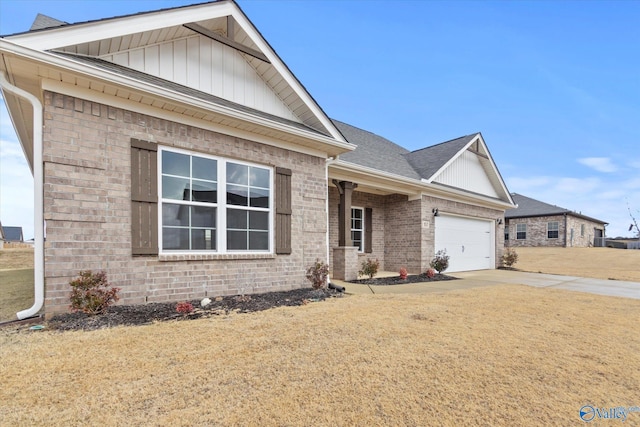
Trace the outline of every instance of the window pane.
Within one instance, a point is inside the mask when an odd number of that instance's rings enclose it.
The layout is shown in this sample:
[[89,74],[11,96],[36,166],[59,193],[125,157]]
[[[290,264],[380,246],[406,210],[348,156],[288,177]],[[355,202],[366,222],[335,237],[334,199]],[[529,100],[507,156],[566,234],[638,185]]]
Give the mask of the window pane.
[[182,226],[189,227],[189,206],[165,203],[162,207],[162,226]]
[[191,249],[196,250],[216,250],[216,231],[212,229],[193,229],[191,232]]
[[162,156],[162,173],[167,174],[188,177],[190,176],[190,156],[182,154],[167,151],[163,151]]
[[360,209],[352,209],[352,218],[362,219],[362,210]]
[[164,198],[178,200],[189,200],[189,179],[164,176],[162,178],[162,197]]
[[193,180],[193,186],[192,193],[193,201],[215,203],[217,202],[217,183]]
[[227,231],[227,248],[230,250],[247,250],[247,231]]
[[201,227],[214,228],[216,225],[216,208],[199,206],[191,206],[191,227]]
[[189,250],[189,229],[163,227],[163,249],[168,250]]
[[268,250],[268,232],[252,231],[249,234],[249,250]]
[[215,160],[198,157],[192,157],[192,177],[198,179],[213,181],[217,181],[217,161]]
[[269,190],[263,189],[256,189],[252,188],[250,193],[251,197],[250,206],[255,207],[269,208]]
[[237,184],[248,185],[248,166],[242,165],[237,164],[229,162],[227,165],[227,182]]
[[235,209],[227,209],[227,229],[234,229],[247,230],[247,211]]
[[227,203],[229,204],[243,206],[248,206],[248,188],[235,185],[227,185]]
[[352,219],[352,227],[350,228],[360,230],[362,229],[362,220],[356,219]]
[[250,185],[255,187],[270,188],[269,181],[269,170],[264,169],[260,168],[252,167],[250,169]]
[[268,212],[263,212],[249,211],[249,228],[252,230],[268,230],[269,216]]

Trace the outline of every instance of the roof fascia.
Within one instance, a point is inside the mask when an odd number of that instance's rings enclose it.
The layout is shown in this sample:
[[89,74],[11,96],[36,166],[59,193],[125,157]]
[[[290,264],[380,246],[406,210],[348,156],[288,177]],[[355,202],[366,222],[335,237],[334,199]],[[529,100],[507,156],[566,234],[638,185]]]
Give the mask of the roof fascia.
[[447,168],[465,151],[475,142],[480,134],[478,134],[473,138],[454,155],[439,169],[434,173],[429,178],[424,180],[424,182],[431,183]]
[[509,200],[510,204],[515,205],[515,204],[498,169],[486,144],[480,132],[466,144],[439,169],[429,179],[425,180],[427,183],[432,184],[435,179],[459,157],[473,144],[477,142],[480,142],[486,154],[492,169],[500,184],[502,192]]
[[329,165],[329,169],[342,170],[378,178],[387,181],[402,194],[419,194],[434,195],[450,199],[468,202],[480,203],[506,209],[512,208],[516,205],[498,199],[487,197],[483,195],[475,193],[471,193],[451,187],[446,187],[430,183],[423,181],[419,181],[394,174],[363,166],[337,159]]
[[271,64],[287,82],[321,122],[327,131],[337,140],[347,143],[346,139],[305,88],[286,65],[280,58],[274,50],[237,4],[233,3],[235,14],[234,12],[233,17],[257,46],[260,51],[270,60]]
[[[330,156],[354,150],[356,146],[347,142],[343,142],[314,132],[292,127],[285,124],[216,104],[212,103],[167,89],[94,67],[88,64],[81,63],[46,52],[36,51],[17,45],[6,40],[0,40],[0,55],[7,54],[29,60],[36,61],[41,65],[52,67],[124,87],[128,90],[136,90],[163,99],[167,99],[194,108],[198,108],[236,119],[295,135],[308,140],[312,140],[325,145]],[[49,84],[47,80],[42,80],[42,88]]]
[[237,9],[232,2],[224,1],[219,3],[207,3],[184,7],[173,10],[161,10],[153,12],[106,19],[97,21],[92,21],[19,34],[5,37],[6,40],[10,40],[17,44],[36,50],[47,50],[121,36],[168,27],[181,25],[189,22],[207,20],[232,15],[233,11]]
[[119,18],[108,19],[103,21],[94,21],[11,36],[5,39],[37,51],[54,49],[70,45],[78,44],[141,32],[228,16],[232,16],[236,22],[247,34],[252,41],[258,46],[258,50],[268,58],[271,64],[320,121],[328,132],[338,141],[348,142],[328,117],[262,36],[256,28],[235,2],[231,1],[224,1],[219,3],[208,3],[172,10],[164,10]]

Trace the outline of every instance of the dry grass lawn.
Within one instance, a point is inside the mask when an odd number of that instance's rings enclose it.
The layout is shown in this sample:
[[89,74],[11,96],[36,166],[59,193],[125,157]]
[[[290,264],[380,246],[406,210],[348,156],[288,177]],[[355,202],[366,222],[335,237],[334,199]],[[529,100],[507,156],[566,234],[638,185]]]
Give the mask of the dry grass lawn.
[[640,250],[627,250],[608,248],[516,248],[519,258],[515,267],[524,271],[537,272],[603,279],[611,279],[640,282]]
[[[48,425],[225,426],[468,426],[583,425],[577,412],[586,403],[602,407],[640,405],[640,336],[638,332],[640,301],[521,286],[496,286],[428,295],[354,296],[293,308],[280,308],[258,313],[86,332],[35,332],[0,330],[0,424],[10,426]],[[624,425],[640,425],[640,413],[631,413]]]

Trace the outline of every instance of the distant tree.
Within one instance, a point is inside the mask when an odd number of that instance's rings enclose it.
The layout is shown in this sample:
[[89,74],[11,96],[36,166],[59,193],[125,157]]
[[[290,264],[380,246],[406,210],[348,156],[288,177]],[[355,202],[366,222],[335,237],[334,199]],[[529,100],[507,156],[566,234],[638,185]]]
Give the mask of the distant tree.
[[640,240],[640,228],[636,219],[632,212],[632,211],[628,203],[627,204],[629,214],[632,220],[632,222],[630,226],[628,231],[633,231],[634,227],[636,231],[636,238],[637,236]]

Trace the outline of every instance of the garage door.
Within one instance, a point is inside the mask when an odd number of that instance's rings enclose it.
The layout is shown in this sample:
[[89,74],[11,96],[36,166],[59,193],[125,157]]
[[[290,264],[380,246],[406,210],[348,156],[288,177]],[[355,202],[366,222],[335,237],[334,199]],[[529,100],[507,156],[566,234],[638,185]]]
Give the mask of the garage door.
[[494,269],[495,245],[493,235],[494,225],[492,221],[481,220],[464,217],[442,215],[435,217],[435,251],[445,249],[450,257],[448,272]]

